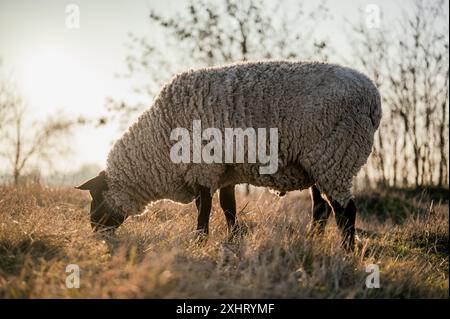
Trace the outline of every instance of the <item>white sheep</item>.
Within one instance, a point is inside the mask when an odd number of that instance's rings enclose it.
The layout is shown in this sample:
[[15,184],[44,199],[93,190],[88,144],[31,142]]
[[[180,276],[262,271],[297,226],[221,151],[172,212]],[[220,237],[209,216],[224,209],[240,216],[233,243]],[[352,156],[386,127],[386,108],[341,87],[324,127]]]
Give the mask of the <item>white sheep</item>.
[[[249,62],[189,71],[177,75],[163,87],[153,103],[115,144],[109,154],[106,170],[77,188],[90,191],[93,198],[91,209],[91,222],[94,229],[114,228],[120,225],[126,217],[142,212],[147,204],[160,199],[169,199],[183,203],[189,203],[195,199],[199,213],[197,230],[207,235],[212,196],[219,188],[220,203],[225,213],[229,232],[233,233],[237,228],[234,190],[235,184],[244,183],[267,187],[282,192],[311,188],[313,204],[313,224],[318,231],[322,232],[330,211],[334,211],[338,225],[343,233],[343,242],[348,249],[353,247],[356,209],[351,193],[352,179],[366,162],[372,148],[374,136],[381,119],[380,93],[370,79],[355,70],[334,64],[278,61],[265,62]],[[176,141],[170,139],[175,129],[184,128],[192,133],[194,120],[200,120],[203,128],[216,128],[224,133],[226,128],[278,128],[278,170],[273,174],[260,174],[261,163],[175,163],[169,154]]]

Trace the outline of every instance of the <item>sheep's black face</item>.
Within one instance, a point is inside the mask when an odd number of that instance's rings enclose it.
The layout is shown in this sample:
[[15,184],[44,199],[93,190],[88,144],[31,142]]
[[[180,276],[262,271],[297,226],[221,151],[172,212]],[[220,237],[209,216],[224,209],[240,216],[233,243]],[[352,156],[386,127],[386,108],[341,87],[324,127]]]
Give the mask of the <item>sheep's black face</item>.
[[125,218],[122,214],[118,214],[108,207],[103,195],[103,192],[108,189],[106,181],[106,176],[103,170],[99,175],[92,179],[75,188],[85,190],[89,190],[92,198],[91,207],[90,213],[91,225],[94,231],[108,231],[113,230],[120,226],[124,222]]
[[113,230],[120,226],[124,222],[125,218],[123,215],[116,213],[110,209],[107,205],[105,201],[102,193],[94,194],[91,191],[92,200],[91,204],[90,217],[92,229],[95,231],[104,231]]

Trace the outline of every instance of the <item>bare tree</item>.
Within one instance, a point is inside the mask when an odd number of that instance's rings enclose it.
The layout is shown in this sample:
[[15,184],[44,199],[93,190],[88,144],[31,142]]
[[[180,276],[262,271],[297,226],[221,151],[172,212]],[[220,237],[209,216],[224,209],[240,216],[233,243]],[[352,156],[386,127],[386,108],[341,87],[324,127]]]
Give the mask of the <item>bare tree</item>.
[[144,103],[131,104],[111,99],[107,105],[109,112],[127,124],[129,117],[149,105],[148,99],[155,95],[161,85],[177,72],[188,68],[209,66],[231,62],[258,59],[307,59],[312,57],[323,60],[327,59],[327,47],[325,39],[315,39],[315,22],[329,18],[325,5],[320,4],[311,11],[306,11],[301,2],[289,10],[284,10],[282,2],[273,5],[263,0],[227,0],[218,2],[208,1],[190,1],[182,13],[177,13],[170,16],[164,16],[156,12],[150,12],[150,19],[155,27],[151,33],[158,32],[162,37],[150,39],[130,34],[129,53],[126,59],[127,71],[123,76],[130,79],[145,79],[145,85],[136,87],[135,92],[143,96]]
[[[13,93],[17,91],[16,90],[10,80],[3,79],[3,74],[0,72],[0,76],[2,76],[0,79],[0,139],[2,136],[2,130],[8,121],[8,116],[13,105],[19,102],[17,100],[18,96]],[[2,66],[1,59],[0,61],[0,71]]]
[[63,139],[71,134],[72,129],[78,122],[73,120],[69,120],[61,115],[56,115],[40,121],[35,121],[30,124],[28,120],[29,114],[29,110],[26,106],[17,90],[7,81],[0,81],[0,109],[2,122],[0,128],[0,156],[7,160],[10,165],[15,186],[19,184],[20,178],[23,172],[30,163],[39,161],[51,164],[55,158],[69,149]]
[[445,4],[444,0],[434,1],[416,0],[410,10],[404,12],[396,25],[390,26],[390,37],[380,30],[368,29],[362,24],[353,27],[356,37],[354,42],[355,52],[362,66],[376,82],[382,94],[384,107],[384,118],[374,146],[376,156],[371,159],[379,171],[381,181],[395,185],[401,184],[405,185],[412,184],[416,186],[448,184],[448,117],[448,18],[444,9]]

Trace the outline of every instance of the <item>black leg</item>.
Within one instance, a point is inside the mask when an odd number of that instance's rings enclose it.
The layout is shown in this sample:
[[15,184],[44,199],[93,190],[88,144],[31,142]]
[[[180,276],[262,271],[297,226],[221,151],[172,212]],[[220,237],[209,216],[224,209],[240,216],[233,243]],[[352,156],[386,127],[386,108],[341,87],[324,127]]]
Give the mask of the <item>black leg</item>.
[[347,204],[345,208],[343,207],[337,202],[333,200],[332,202],[333,210],[335,214],[336,222],[342,234],[342,243],[345,249],[352,251],[354,250],[355,242],[355,230],[356,210],[356,206],[352,198]]
[[234,233],[238,227],[236,223],[236,204],[235,197],[234,184],[220,189],[219,195],[220,205],[224,212],[226,219],[228,230],[228,234],[230,235]]
[[321,234],[324,232],[327,221],[332,210],[328,204],[321,196],[319,189],[314,185],[311,187],[312,209],[313,220],[312,229],[314,234]]
[[204,187],[200,187],[199,194],[196,200],[196,204],[198,211],[198,217],[197,230],[200,235],[207,235],[209,230],[208,231],[209,219],[211,210],[212,198],[209,188]]

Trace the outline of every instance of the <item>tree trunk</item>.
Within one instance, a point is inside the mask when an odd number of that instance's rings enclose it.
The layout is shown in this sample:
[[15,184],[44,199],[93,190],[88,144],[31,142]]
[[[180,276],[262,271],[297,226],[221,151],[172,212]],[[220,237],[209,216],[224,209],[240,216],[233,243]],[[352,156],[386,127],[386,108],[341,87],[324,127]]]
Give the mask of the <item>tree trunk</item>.
[[[439,140],[440,156],[439,168],[438,181],[438,186],[441,186],[440,187],[444,185],[444,172],[446,160],[445,151],[446,144],[445,141],[445,135],[444,131],[445,125],[445,120],[446,119],[444,119],[439,128],[439,136],[440,142]],[[444,118],[445,118],[445,102],[444,101],[443,112]]]
[[20,115],[16,121],[16,143],[15,148],[16,146],[15,152],[14,167],[13,171],[14,185],[18,187],[19,181],[19,177],[20,173],[19,166],[21,155],[21,117]]
[[398,149],[397,142],[397,138],[393,138],[393,186],[396,187],[398,186],[398,156],[397,147]]
[[20,174],[18,170],[16,169],[14,169],[13,175],[14,181],[14,185],[17,186],[19,185],[19,180]]

